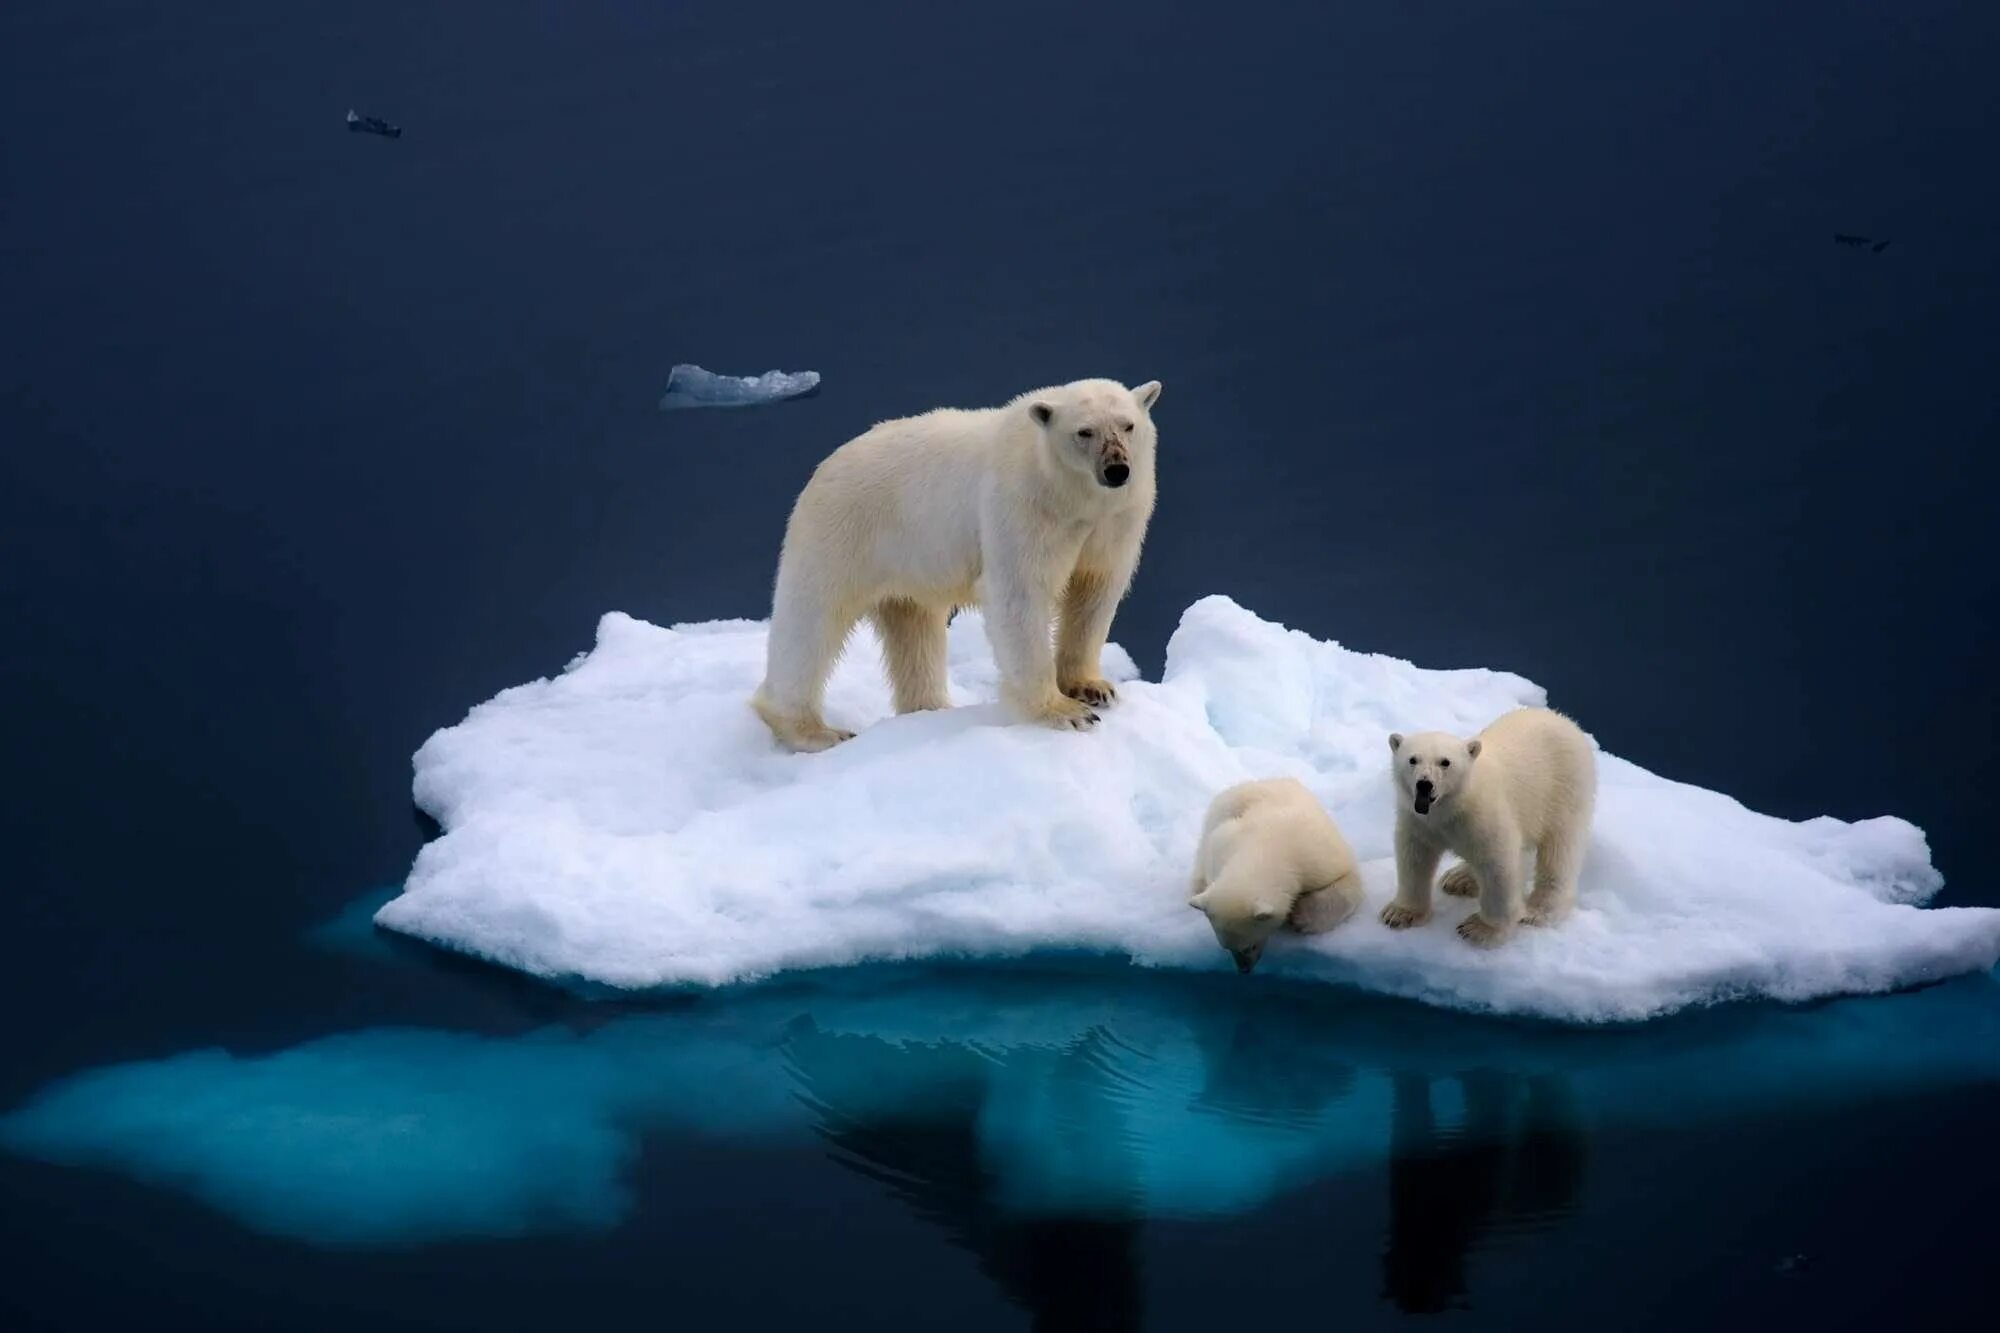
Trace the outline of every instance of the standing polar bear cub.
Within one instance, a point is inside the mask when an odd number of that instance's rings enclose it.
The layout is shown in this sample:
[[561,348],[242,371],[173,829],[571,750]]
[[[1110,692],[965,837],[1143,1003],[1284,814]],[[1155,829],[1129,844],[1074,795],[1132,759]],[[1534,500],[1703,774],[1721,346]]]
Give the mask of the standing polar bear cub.
[[[1432,881],[1442,852],[1449,851],[1463,859],[1437,886],[1449,895],[1478,898],[1478,910],[1458,925],[1460,937],[1487,948],[1502,943],[1518,921],[1553,925],[1573,908],[1593,811],[1596,784],[1593,742],[1573,721],[1549,709],[1525,708],[1506,713],[1469,741],[1441,732],[1389,736],[1398,795],[1395,846],[1398,883],[1395,897],[1381,912],[1382,923],[1398,929],[1420,924],[1430,916]],[[1529,850],[1535,857],[1533,889],[1523,897],[1523,859]]]
[[1008,704],[1030,720],[1061,728],[1087,730],[1116,695],[1098,665],[1115,609],[1130,584],[1155,499],[1155,430],[1149,414],[1162,388],[1156,380],[1132,389],[1101,378],[1025,393],[1003,407],[979,410],[944,409],[878,424],[821,462],[797,500],[786,530],[774,592],[766,675],[751,704],[780,741],[799,751],[823,750],[853,735],[829,726],[821,714],[825,682],[855,623],[867,615],[881,638],[897,713],[948,707],[946,625],[955,607],[981,605]]
[[1217,794],[1208,810],[1192,876],[1189,904],[1205,912],[1220,945],[1232,955],[1240,972],[1249,972],[1256,964],[1270,935],[1286,925],[1305,934],[1330,930],[1352,915],[1362,902],[1363,888],[1352,849],[1318,801],[1295,779],[1281,778],[1242,783]]

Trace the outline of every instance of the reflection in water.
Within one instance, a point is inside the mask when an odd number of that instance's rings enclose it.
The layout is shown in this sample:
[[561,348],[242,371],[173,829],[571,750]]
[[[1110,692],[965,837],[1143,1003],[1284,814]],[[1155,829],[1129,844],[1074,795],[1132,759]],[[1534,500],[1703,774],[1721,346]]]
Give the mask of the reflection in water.
[[1625,1029],[1580,1031],[1487,1021],[1338,990],[1218,976],[1026,964],[1004,969],[866,968],[679,1000],[639,1014],[572,1001],[556,1006],[565,1023],[510,1037],[385,1029],[338,1034],[259,1056],[210,1050],[90,1071],[54,1085],[0,1120],[0,1146],[45,1160],[110,1170],[190,1195],[258,1230],[322,1245],[383,1245],[613,1227],[631,1213],[629,1169],[648,1137],[818,1143],[960,1244],[1043,1327],[1136,1325],[1141,1315],[1140,1226],[1149,1219],[1230,1217],[1335,1176],[1387,1192],[1384,1292],[1400,1308],[1428,1312],[1466,1300],[1468,1263],[1486,1244],[1518,1244],[1576,1207],[1590,1133],[1787,1113],[1820,1103],[2000,1082],[2000,984],[1977,976],[1916,993],[1789,1009],[1749,1006]]
[[1521,1077],[1481,1068],[1456,1079],[1465,1107],[1464,1128],[1456,1133],[1441,1131],[1433,1101],[1434,1078],[1403,1072],[1392,1076],[1389,1230],[1383,1256],[1384,1294],[1404,1311],[1428,1314],[1462,1302],[1467,1293],[1465,1262],[1487,1231],[1498,1223],[1516,1230],[1537,1230],[1572,1211],[1582,1182],[1585,1141],[1566,1078],[1552,1075]]
[[[1015,1304],[1031,1312],[1035,1330],[1122,1330],[1142,1327],[1135,1191],[1115,1192],[1077,1213],[1021,1214],[1007,1207],[1004,1181],[987,1159],[980,1131],[1005,1086],[1004,1064],[953,1043],[899,1046],[874,1037],[826,1034],[806,1022],[787,1041],[787,1056],[819,1132],[837,1161],[876,1181],[977,1258],[981,1269]],[[1065,1163],[1100,1154],[1110,1163],[1097,1178],[1135,1180],[1127,1137],[1119,1132],[1105,1064],[1093,1054],[1105,1037],[1094,1029],[1041,1059],[1049,1098],[1068,1109],[1055,1117],[1047,1145],[1056,1171]],[[903,1107],[881,1107],[872,1089],[882,1077],[902,1088],[920,1080],[927,1094]]]

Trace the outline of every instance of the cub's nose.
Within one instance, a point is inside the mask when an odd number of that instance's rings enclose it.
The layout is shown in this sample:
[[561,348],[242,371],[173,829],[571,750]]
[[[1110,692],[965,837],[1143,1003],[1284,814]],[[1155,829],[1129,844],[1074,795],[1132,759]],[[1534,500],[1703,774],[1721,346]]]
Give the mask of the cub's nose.
[[1104,484],[1109,487],[1116,488],[1121,487],[1127,483],[1130,473],[1129,466],[1123,463],[1113,463],[1108,465],[1103,469],[1102,478]]
[[1421,778],[1415,785],[1416,795],[1428,797],[1434,793],[1434,784],[1432,780],[1427,778]]

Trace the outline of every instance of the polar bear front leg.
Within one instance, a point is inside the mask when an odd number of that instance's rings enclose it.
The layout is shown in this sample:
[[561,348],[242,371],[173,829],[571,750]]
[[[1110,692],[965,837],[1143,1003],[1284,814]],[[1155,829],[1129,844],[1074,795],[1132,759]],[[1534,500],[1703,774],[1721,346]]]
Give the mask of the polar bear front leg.
[[1402,929],[1423,924],[1431,915],[1432,883],[1442,851],[1440,846],[1408,827],[1405,820],[1399,817],[1396,830],[1397,889],[1394,897],[1379,914],[1381,922],[1392,929]]
[[986,563],[986,629],[1000,670],[1003,698],[1029,720],[1063,730],[1087,730],[1099,721],[1098,714],[1084,704],[1063,695],[1057,688],[1051,629],[1053,595],[1032,581],[1033,574],[1020,555],[1001,546]]
[[1104,571],[1079,567],[1071,576],[1064,593],[1057,632],[1056,681],[1060,694],[1089,706],[1104,707],[1116,701],[1116,690],[1102,675],[1100,659],[1116,609],[1128,582]]
[[1509,839],[1500,847],[1469,862],[1479,885],[1479,908],[1459,924],[1459,936],[1477,947],[1492,948],[1505,941],[1521,919],[1523,910],[1522,850],[1517,839]]

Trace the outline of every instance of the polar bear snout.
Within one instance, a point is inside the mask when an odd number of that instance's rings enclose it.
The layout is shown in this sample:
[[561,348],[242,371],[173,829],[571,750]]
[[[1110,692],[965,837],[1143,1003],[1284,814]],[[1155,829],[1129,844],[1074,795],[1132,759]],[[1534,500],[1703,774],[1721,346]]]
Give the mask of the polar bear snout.
[[1124,486],[1131,476],[1130,455],[1126,445],[1114,439],[1103,451],[1098,463],[1098,481],[1104,486],[1115,489]]

